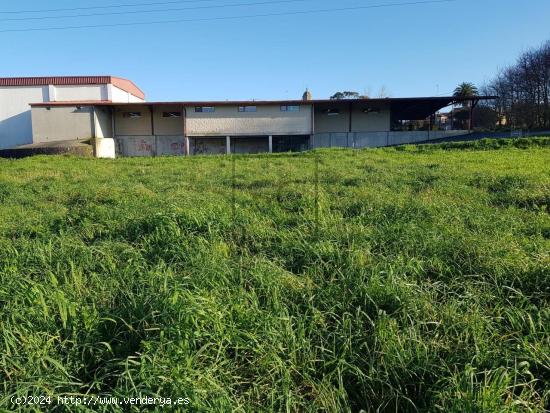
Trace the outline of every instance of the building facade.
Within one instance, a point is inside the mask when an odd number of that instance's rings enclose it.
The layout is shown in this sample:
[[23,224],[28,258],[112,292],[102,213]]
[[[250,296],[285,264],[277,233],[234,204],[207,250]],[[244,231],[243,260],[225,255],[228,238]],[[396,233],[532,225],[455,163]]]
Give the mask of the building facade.
[[[432,117],[437,110],[454,102],[455,98],[400,98],[341,100],[241,101],[197,102],[145,102],[121,104],[112,102],[100,102],[93,104],[85,102],[61,102],[37,103],[32,105],[32,119],[34,143],[44,143],[58,140],[103,139],[113,139],[117,156],[157,156],[300,151],[320,147],[373,147],[412,143],[467,133],[467,131],[440,131],[429,125],[423,130],[402,130],[402,121],[406,119],[424,119]],[[61,131],[60,125],[70,125]]]
[[330,100],[313,100],[308,90],[301,100],[269,101],[206,101],[146,102],[144,93],[131,81],[111,76],[79,77],[0,78],[0,149],[57,145],[63,142],[92,142],[98,156],[157,156],[300,151],[320,147],[374,147],[413,143],[467,133],[467,131],[439,130],[435,114],[440,108],[470,100],[476,102],[490,97],[461,98],[449,97],[430,97]]
[[144,101],[145,95],[134,83],[128,80],[111,76],[76,76],[72,77],[41,77],[19,78],[0,78],[0,150],[33,143],[31,110],[30,103],[82,101],[95,102],[139,102]]

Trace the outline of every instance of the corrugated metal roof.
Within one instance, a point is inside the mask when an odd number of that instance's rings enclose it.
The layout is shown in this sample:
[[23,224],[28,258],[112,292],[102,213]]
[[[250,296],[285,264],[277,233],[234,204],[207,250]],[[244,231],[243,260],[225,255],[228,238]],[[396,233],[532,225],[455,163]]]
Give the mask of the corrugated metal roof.
[[16,77],[0,78],[0,87],[18,87],[41,86],[53,85],[58,86],[85,85],[91,85],[112,84],[120,89],[125,91],[141,99],[145,99],[145,95],[134,83],[129,80],[112,76],[55,76],[53,77]]

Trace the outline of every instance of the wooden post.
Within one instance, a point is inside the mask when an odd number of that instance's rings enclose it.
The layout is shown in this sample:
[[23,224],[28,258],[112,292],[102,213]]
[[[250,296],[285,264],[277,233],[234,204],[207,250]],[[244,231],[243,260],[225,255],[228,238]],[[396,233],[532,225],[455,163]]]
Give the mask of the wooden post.
[[273,153],[273,136],[271,135],[269,135],[268,139],[269,153]]
[[226,154],[231,154],[231,138],[230,136],[226,136]]

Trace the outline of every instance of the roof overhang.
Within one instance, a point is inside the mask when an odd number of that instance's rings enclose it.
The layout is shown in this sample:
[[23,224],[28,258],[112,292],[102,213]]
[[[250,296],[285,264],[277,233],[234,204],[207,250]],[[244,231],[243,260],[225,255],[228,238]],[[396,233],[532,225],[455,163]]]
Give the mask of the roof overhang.
[[459,104],[465,102],[477,102],[483,100],[492,100],[498,98],[494,96],[458,97],[449,96],[447,97],[423,97],[401,98],[361,99],[337,100],[289,100],[235,101],[182,101],[160,102],[142,102],[120,103],[105,101],[40,102],[31,104],[32,107],[77,106],[150,106],[184,106],[188,107],[199,106],[231,106],[252,105],[256,106],[279,105],[314,105],[323,108],[346,105],[354,107],[361,106],[367,108],[379,106],[389,106],[395,119],[418,120],[424,119],[441,109],[452,104]]

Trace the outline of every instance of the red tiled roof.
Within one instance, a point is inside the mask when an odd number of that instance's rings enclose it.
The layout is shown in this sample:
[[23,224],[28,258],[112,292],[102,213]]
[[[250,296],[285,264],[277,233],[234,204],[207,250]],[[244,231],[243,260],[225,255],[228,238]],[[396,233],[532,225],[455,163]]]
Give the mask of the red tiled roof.
[[24,77],[0,78],[0,87],[34,86],[38,86],[55,85],[59,86],[74,85],[89,85],[112,84],[116,87],[129,93],[141,99],[145,99],[145,94],[134,83],[129,80],[112,76],[60,76],[58,77]]

